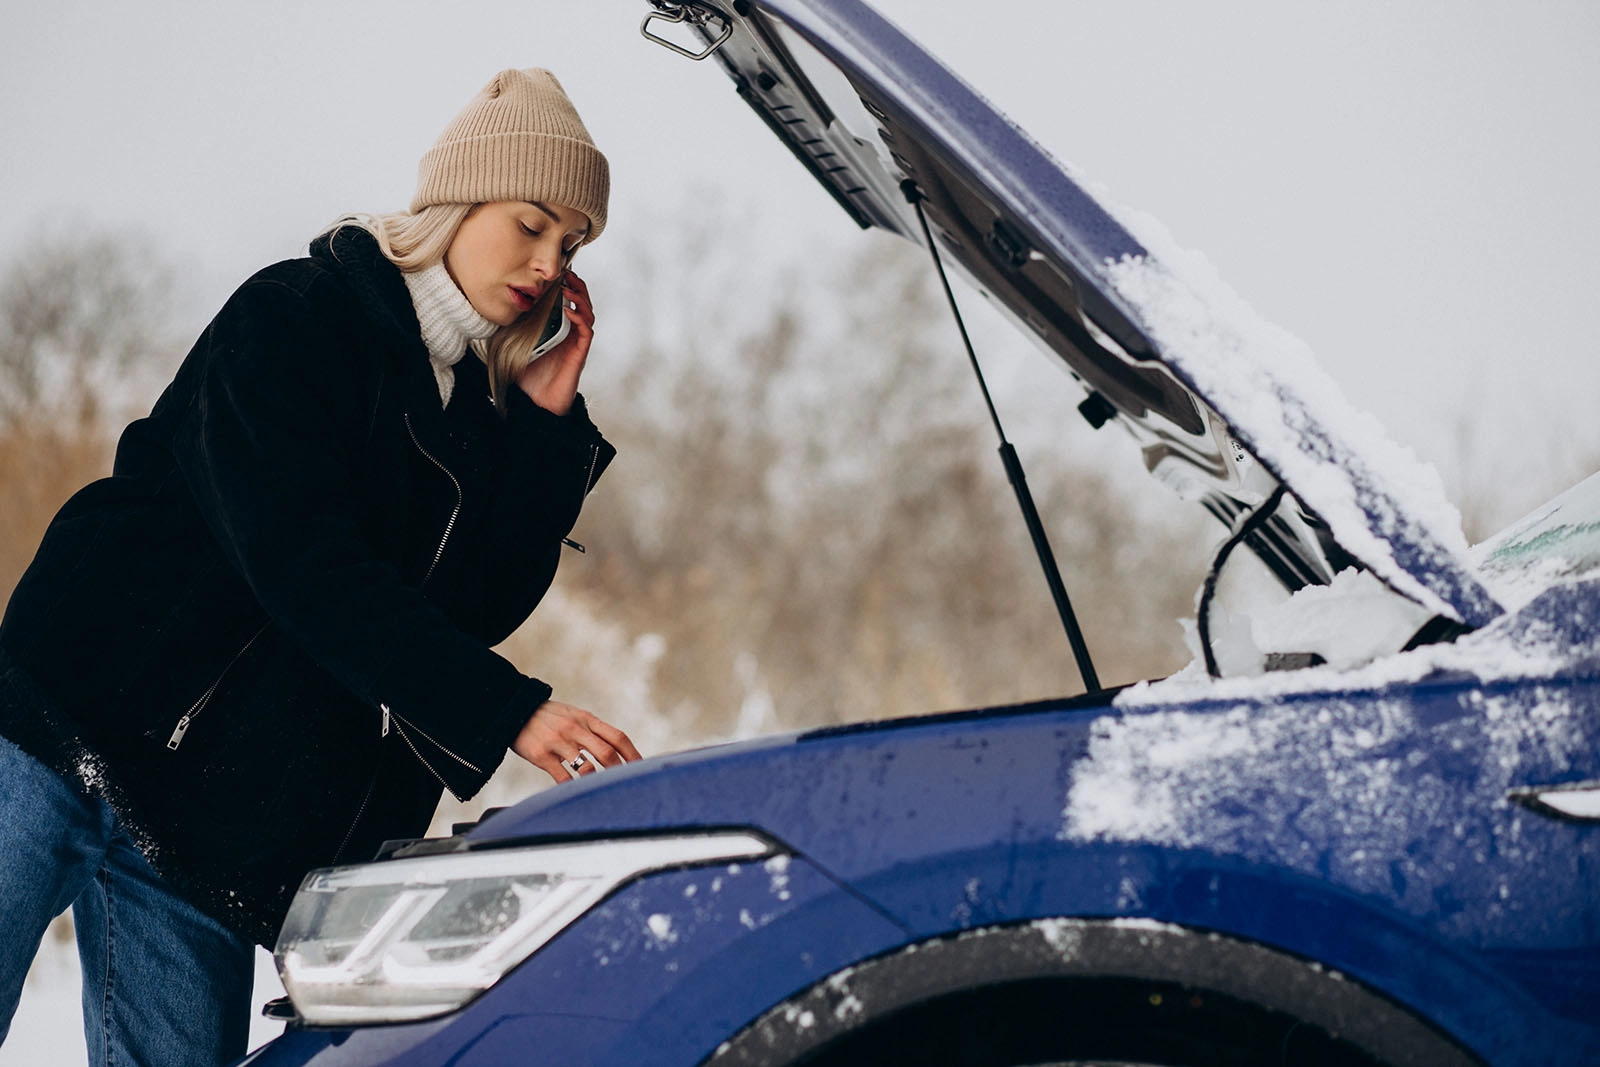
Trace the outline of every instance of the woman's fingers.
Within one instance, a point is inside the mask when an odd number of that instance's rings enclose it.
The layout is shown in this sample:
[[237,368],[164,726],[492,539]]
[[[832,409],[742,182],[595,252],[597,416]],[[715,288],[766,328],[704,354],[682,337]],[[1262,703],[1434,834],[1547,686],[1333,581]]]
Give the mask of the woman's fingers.
[[611,745],[601,740],[597,737],[591,736],[588,744],[578,744],[578,749],[573,755],[581,755],[584,751],[594,756],[602,766],[616,766],[626,762]]
[[605,739],[626,761],[633,761],[643,758],[624,732],[595,717],[591,716],[593,721],[589,724],[592,731]]
[[592,316],[586,319],[582,311],[569,306],[564,312],[573,329],[568,338],[568,343],[581,340],[584,345],[584,355],[587,356],[587,345],[592,342],[593,334],[593,321]]
[[568,305],[565,309],[565,314],[574,326],[588,332],[592,336],[595,318],[591,303],[586,295],[579,294],[571,290],[563,292],[563,299],[567,300]]
[[586,289],[581,291],[565,285],[562,292],[563,312],[571,327],[566,339],[547,353],[545,357],[558,361],[556,365],[569,375],[572,392],[576,392],[578,378],[586,361],[593,338],[595,317]]
[[559,783],[572,777],[566,766],[586,753],[594,757],[594,766],[586,756],[577,768],[579,775],[595,772],[604,766],[613,766],[641,757],[626,734],[586,711],[557,701],[548,701],[537,710],[513,741],[512,748],[519,756],[548,773]]
[[592,298],[586,286],[578,283],[569,275],[568,279],[563,284],[563,295],[569,302],[592,312]]
[[552,752],[536,759],[530,760],[536,767],[548,774],[557,782],[568,780],[570,776],[563,767],[561,762]]
[[587,285],[576,275],[570,272],[563,279],[563,299],[574,306],[567,308],[569,314],[576,309],[578,315],[578,320],[592,328],[595,319],[592,301]]

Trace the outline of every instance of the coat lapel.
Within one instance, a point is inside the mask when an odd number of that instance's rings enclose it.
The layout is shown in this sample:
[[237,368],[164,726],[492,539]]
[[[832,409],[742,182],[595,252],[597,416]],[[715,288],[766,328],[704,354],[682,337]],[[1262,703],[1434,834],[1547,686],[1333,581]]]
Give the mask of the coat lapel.
[[[463,492],[486,477],[492,427],[484,427],[481,413],[462,419],[454,403],[483,405],[494,416],[487,399],[487,374],[480,361],[469,352],[456,366],[456,383],[451,412],[446,416],[412,301],[399,269],[383,255],[371,233],[358,226],[348,226],[315,240],[310,252],[341,275],[391,358],[389,379],[398,390],[398,405],[408,426],[399,427],[462,482]],[[469,439],[463,441],[462,424],[470,428]]]

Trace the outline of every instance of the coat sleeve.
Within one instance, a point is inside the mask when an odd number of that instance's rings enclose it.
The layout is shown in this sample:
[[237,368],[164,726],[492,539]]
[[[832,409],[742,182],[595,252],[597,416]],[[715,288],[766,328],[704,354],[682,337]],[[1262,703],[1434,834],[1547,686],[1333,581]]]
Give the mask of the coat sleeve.
[[547,684],[527,677],[449,619],[373,549],[356,514],[353,457],[364,440],[380,377],[334,335],[327,312],[304,289],[268,278],[251,281],[236,294],[208,329],[198,385],[175,438],[175,458],[207,525],[268,615],[307,655],[373,711],[375,728],[383,708],[438,748],[429,764],[455,796],[465,799],[477,792],[497,767],[518,730],[551,693]]

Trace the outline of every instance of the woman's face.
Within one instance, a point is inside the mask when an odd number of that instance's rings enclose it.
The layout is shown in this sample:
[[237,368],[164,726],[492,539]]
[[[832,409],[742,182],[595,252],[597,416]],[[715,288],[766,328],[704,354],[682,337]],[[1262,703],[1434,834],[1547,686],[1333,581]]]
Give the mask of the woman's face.
[[510,325],[530,309],[550,284],[560,277],[568,258],[588,234],[591,219],[576,209],[539,202],[502,201],[478,204],[467,215],[445,253],[444,263],[448,272],[474,308],[483,318],[502,326]]

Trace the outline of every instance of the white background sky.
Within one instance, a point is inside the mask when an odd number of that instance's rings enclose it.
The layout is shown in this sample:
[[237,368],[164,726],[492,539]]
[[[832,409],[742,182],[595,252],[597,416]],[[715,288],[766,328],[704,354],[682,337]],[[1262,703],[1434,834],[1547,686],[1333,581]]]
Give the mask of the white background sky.
[[[1525,481],[1573,443],[1597,451],[1600,368],[1588,327],[1600,273],[1600,6],[1591,3],[1347,2],[1336,4],[1033,0],[882,0],[878,5],[1046,145],[1103,184],[1118,201],[1157,216],[1270,319],[1306,339],[1356,404],[1374,410],[1395,435],[1452,474],[1463,417],[1503,475]],[[727,240],[743,253],[825,263],[859,235],[740,103],[714,64],[692,64],[638,37],[644,0],[393,2],[14,3],[0,47],[6,213],[0,217],[0,254],[10,254],[39,226],[134,225],[181,265],[197,325],[249,271],[301,249],[307,236],[344,210],[399,208],[410,198],[417,158],[476,89],[504,65],[555,68],[614,166],[612,230],[585,259],[603,311],[605,273],[632,241],[668,242],[686,212],[731,219]]]

